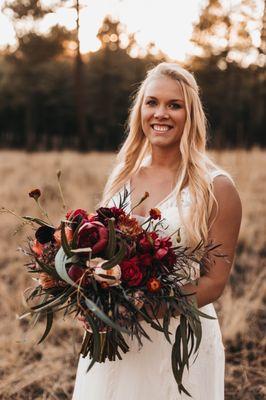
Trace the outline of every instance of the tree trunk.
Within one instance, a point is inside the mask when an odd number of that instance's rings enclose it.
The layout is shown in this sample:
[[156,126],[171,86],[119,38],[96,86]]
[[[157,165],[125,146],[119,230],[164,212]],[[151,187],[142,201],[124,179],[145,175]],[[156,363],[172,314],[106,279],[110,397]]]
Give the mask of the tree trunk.
[[78,147],[79,151],[84,151],[88,150],[89,146],[89,139],[87,135],[86,122],[85,98],[84,95],[84,67],[80,51],[79,30],[79,25],[80,27],[79,21],[80,9],[79,0],[76,0],[77,21],[76,28],[77,54],[76,52],[75,69],[74,73],[75,75],[75,86],[76,108],[76,113],[78,141]]
[[33,117],[33,107],[32,100],[30,97],[27,102],[25,113],[25,119],[26,139],[26,147],[27,151],[31,151],[35,150],[35,135]]

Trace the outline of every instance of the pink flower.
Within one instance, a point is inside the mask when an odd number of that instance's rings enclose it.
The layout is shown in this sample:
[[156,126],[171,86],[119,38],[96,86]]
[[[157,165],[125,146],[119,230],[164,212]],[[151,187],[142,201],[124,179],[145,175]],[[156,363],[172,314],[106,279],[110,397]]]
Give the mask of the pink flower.
[[164,258],[169,252],[172,245],[171,239],[169,237],[161,238],[157,237],[155,240],[154,244],[155,248],[155,258],[159,259],[160,260]]

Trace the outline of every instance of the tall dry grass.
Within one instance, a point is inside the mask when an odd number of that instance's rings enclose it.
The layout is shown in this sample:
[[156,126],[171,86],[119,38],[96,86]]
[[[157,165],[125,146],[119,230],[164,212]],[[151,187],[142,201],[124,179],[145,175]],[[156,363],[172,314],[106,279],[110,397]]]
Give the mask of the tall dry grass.
[[[236,182],[243,203],[243,218],[235,264],[231,277],[224,294],[217,304],[221,322],[227,357],[226,378],[226,400],[238,400],[265,399],[266,390],[263,384],[263,367],[265,367],[265,342],[263,331],[265,327],[265,316],[263,312],[265,285],[265,195],[266,169],[265,152],[258,149],[250,151],[228,151],[211,153],[212,158],[232,174]],[[29,400],[56,400],[71,399],[82,333],[72,320],[57,320],[48,339],[40,345],[35,344],[45,326],[41,323],[30,332],[27,321],[16,319],[23,309],[23,290],[32,283],[23,266],[25,260],[22,254],[16,251],[18,245],[23,243],[27,230],[20,230],[20,220],[4,214],[0,216],[0,315],[1,319],[0,342],[0,399]],[[60,168],[63,172],[62,179],[68,206],[92,210],[100,197],[103,186],[114,160],[114,154],[79,154],[70,152],[56,153],[39,153],[29,154],[22,152],[1,151],[0,156],[0,206],[6,206],[22,215],[39,213],[32,200],[26,195],[31,188],[39,187],[44,194],[43,203],[53,221],[57,221],[60,202],[56,185],[56,171]],[[18,229],[16,236],[11,235]]]

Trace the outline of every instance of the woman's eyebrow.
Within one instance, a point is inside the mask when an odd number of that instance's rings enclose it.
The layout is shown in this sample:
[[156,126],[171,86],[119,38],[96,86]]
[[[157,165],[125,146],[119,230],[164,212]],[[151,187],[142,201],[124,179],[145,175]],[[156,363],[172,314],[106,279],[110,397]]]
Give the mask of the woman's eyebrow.
[[[172,99],[168,101],[171,102],[178,102],[176,101],[180,102],[184,103],[185,102],[181,99]],[[154,96],[147,96],[146,99],[149,98],[156,100],[159,100]]]

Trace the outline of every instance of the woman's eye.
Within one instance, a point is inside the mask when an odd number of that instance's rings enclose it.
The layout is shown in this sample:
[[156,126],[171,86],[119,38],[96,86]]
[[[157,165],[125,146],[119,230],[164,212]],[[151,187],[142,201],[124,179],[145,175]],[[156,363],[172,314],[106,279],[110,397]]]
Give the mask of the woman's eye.
[[155,100],[149,100],[145,103],[148,105],[152,106],[156,104]]
[[177,103],[173,103],[169,105],[170,108],[175,110],[181,108],[180,104]]

